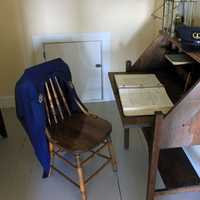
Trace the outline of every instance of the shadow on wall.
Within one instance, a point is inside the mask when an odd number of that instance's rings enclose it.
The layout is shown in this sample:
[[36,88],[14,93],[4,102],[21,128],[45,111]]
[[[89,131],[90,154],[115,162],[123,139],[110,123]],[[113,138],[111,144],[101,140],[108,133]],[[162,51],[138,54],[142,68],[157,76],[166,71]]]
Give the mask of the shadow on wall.
[[[124,71],[125,69],[125,64],[126,60],[131,60],[134,64],[136,61],[141,55],[144,51],[152,42],[157,36],[158,34],[156,31],[155,25],[155,21],[153,18],[149,17],[140,27],[136,32],[132,33],[131,37],[125,42],[120,42],[118,47],[112,49],[112,55],[117,59],[113,60],[113,68],[115,68],[115,69],[120,67],[120,71]],[[120,66],[119,65],[120,62]]]

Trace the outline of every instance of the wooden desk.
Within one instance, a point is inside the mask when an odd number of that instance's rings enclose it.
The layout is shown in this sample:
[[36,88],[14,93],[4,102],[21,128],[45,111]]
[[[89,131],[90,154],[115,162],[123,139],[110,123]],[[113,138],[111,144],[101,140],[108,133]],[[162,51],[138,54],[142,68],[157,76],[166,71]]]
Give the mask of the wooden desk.
[[[118,90],[117,85],[115,79],[115,74],[127,74],[127,72],[109,72],[109,77],[112,88],[116,102],[121,119],[124,130],[124,148],[127,149],[129,148],[129,141],[130,133],[129,129],[132,128],[137,127],[141,128],[148,127],[152,127],[154,124],[155,119],[155,115],[149,116],[126,116],[124,115],[122,107]],[[174,103],[176,103],[182,94],[184,90],[184,83],[181,85],[176,85],[177,80],[176,77],[172,78],[171,81],[168,81],[169,77],[173,76],[173,74],[168,73],[170,74],[165,73],[165,71],[151,71],[147,73],[155,73],[159,81],[164,85],[169,96],[173,102]],[[137,71],[133,72],[129,72],[129,74],[144,73],[146,73],[145,71]]]
[[109,77],[111,84],[112,88],[115,98],[119,112],[124,130],[124,148],[127,149],[129,148],[129,128],[138,127],[152,127],[154,123],[154,116],[128,116],[128,117],[123,114],[123,110],[122,107],[118,90],[116,82],[114,76],[116,74],[128,74],[124,72],[111,72],[109,73]]
[[[182,148],[183,146],[185,147],[200,144],[200,108],[199,104],[200,94],[200,52],[184,52],[195,60],[194,68],[196,71],[193,82],[191,82],[189,87],[184,92],[184,84],[185,80],[181,81],[182,77],[177,71],[173,72],[169,69],[172,69],[166,61],[165,54],[175,50],[169,47],[175,46],[178,51],[182,50],[180,44],[175,38],[171,38],[166,35],[161,34],[144,52],[135,63],[126,73],[155,73],[160,82],[164,85],[169,96],[174,104],[173,109],[167,114],[158,113],[154,116],[130,117],[124,116],[116,83],[114,77],[115,73],[109,73],[109,77],[123,126],[125,130],[125,148],[128,149],[129,143],[129,128],[137,126],[142,128],[145,137],[148,145],[149,156],[147,195],[146,200],[152,200],[156,197],[163,195],[175,194],[179,192],[193,192],[200,191],[200,179],[194,169]],[[166,187],[159,190],[155,190],[156,176],[158,169]]]
[[8,137],[7,136],[7,134],[4,122],[1,110],[0,108],[0,135],[4,138]]

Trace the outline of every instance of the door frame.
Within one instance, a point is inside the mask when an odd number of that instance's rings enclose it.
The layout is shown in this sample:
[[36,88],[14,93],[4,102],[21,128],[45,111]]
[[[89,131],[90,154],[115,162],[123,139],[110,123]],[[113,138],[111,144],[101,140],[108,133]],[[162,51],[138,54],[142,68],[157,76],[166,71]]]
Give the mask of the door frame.
[[43,58],[45,62],[47,59],[46,51],[46,47],[45,47],[46,45],[61,44],[67,44],[80,43],[99,42],[100,44],[100,62],[102,62],[98,64],[101,64],[101,76],[100,74],[101,78],[100,76],[101,82],[101,99],[103,102],[104,98],[104,87],[103,72],[103,56],[102,51],[103,53],[103,47],[102,40],[97,40],[93,41],[89,40],[90,41],[71,41],[55,42],[46,42],[42,43],[43,53]]
[[100,32],[98,33],[74,33],[54,34],[46,34],[33,36],[32,40],[33,44],[34,56],[34,64],[38,64],[44,61],[43,54],[44,53],[43,48],[43,43],[49,43],[56,42],[54,43],[73,42],[78,42],[76,41],[86,42],[90,41],[93,42],[97,41],[101,41],[102,49],[101,56],[102,54],[102,80],[103,88],[102,86],[103,94],[103,100],[99,100],[102,101],[109,101],[114,99],[109,81],[108,76],[108,72],[111,71],[111,38],[111,34],[108,32]]

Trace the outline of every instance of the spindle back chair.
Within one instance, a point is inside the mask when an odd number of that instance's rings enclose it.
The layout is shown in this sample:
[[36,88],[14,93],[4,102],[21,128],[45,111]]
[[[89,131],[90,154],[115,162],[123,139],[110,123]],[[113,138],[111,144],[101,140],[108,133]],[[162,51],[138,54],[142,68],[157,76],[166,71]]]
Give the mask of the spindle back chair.
[[[47,118],[47,122],[46,133],[48,137],[50,145],[51,157],[51,169],[56,171],[80,189],[82,200],[87,200],[86,188],[86,184],[109,163],[111,162],[114,172],[117,168],[116,160],[114,154],[111,140],[110,135],[112,128],[110,123],[103,119],[93,114],[90,114],[88,111],[76,95],[72,97],[74,102],[78,107],[80,111],[73,113],[70,108],[70,104],[68,102],[68,97],[66,96],[71,94],[70,93],[66,94],[66,90],[64,93],[64,88],[60,85],[60,80],[55,76],[45,82],[44,87],[45,85],[44,105],[46,113]],[[75,182],[72,178],[68,176],[62,171],[56,167],[54,162],[55,156],[61,159],[68,165],[77,170],[78,175],[79,179],[79,183]],[[98,156],[106,160],[92,175],[85,179],[84,175],[83,166],[96,156]],[[74,156],[74,161],[67,159],[63,154],[63,152],[69,153]],[[68,82],[68,89],[75,92],[72,82]],[[107,146],[109,155],[106,155],[100,152],[103,149]],[[87,157],[82,160],[81,155],[87,152],[91,153]]]

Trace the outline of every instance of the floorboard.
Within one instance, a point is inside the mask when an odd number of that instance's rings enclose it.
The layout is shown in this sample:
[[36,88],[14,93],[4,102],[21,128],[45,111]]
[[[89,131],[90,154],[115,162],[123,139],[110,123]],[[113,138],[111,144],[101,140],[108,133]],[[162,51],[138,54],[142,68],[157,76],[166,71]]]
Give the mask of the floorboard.
[[[55,173],[48,179],[42,179],[42,170],[35,156],[31,145],[27,136],[16,118],[15,111],[14,109],[4,109],[3,113],[9,138],[0,140],[0,200],[53,200],[57,199],[62,200],[80,200],[80,195],[78,190],[72,184],[67,182],[59,174]],[[123,131],[119,115],[116,106],[114,102],[108,102],[104,103],[91,103],[86,106],[93,112],[98,114],[111,122],[113,125],[112,137],[117,157],[118,162],[120,186],[122,193],[123,200],[145,200],[147,175],[148,156],[147,151],[147,145],[141,133],[141,129],[131,129],[130,136],[130,148],[128,151],[123,149]],[[116,175],[112,173],[111,166],[107,166],[104,170],[89,183],[87,188],[89,200],[120,200]],[[200,193],[187,194],[183,194],[161,198],[163,200],[200,200]],[[88,175],[101,160],[94,160],[85,170]],[[64,167],[60,161],[56,160],[57,163],[70,175],[75,176],[74,172],[69,168]],[[157,180],[157,188],[163,188],[163,183],[158,173]]]

